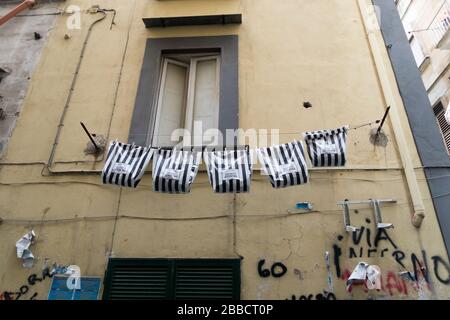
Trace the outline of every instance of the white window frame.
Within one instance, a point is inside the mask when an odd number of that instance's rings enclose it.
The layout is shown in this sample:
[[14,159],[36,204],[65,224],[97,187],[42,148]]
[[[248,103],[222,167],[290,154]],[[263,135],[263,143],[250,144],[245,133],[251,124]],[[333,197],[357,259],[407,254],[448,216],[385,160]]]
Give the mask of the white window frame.
[[[157,146],[158,144],[159,135],[155,134],[159,132],[159,128],[161,116],[161,109],[163,101],[163,93],[165,88],[168,64],[170,63],[187,68],[186,77],[187,79],[189,76],[189,64],[184,63],[173,59],[168,58],[164,58],[161,72],[159,84],[158,89],[158,96],[157,109],[155,123],[153,131],[152,140],[152,145]],[[185,105],[186,107],[186,99],[183,104],[184,108],[182,114],[185,114],[186,110]],[[187,87],[187,80],[186,85]]]
[[[185,82],[185,98],[183,104],[182,116],[185,119],[180,119],[180,123],[184,123],[184,128],[189,132],[191,136],[187,135],[183,136],[183,143],[193,145],[195,138],[193,135],[199,133],[192,133],[193,129],[195,97],[195,93],[197,66],[200,61],[216,60],[216,86],[217,90],[214,98],[217,105],[219,107],[220,91],[220,55],[214,54],[209,54],[209,55],[198,57],[192,56],[189,63],[180,61],[170,57],[164,57],[160,74],[160,77],[158,89],[158,97],[156,107],[156,114],[152,138],[152,146],[159,146],[158,142],[161,117],[161,109],[163,105],[164,92],[167,76],[167,71],[169,63],[184,67],[187,69],[187,74]],[[214,121],[219,127],[219,108],[217,108],[215,115]]]
[[[196,76],[197,70],[197,64],[201,61],[216,60],[216,88],[219,88],[216,92],[215,101],[217,105],[219,105],[220,91],[220,57],[217,55],[213,56],[209,56],[197,58],[191,58],[191,62],[189,72],[189,77],[187,93],[187,100],[185,120],[185,129],[186,129],[193,134],[193,119],[194,113]],[[218,107],[215,114],[214,123],[219,124],[219,109]],[[195,136],[194,139],[191,143],[195,142]],[[187,139],[187,137],[184,138]]]

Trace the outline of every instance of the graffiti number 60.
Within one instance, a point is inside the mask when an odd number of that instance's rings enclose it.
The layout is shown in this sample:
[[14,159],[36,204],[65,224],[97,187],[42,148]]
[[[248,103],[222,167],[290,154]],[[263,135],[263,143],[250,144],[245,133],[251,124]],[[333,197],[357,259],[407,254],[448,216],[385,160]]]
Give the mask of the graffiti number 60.
[[271,275],[276,278],[282,277],[282,276],[286,274],[287,270],[287,268],[283,263],[279,262],[273,263],[269,271],[269,269],[264,269],[263,266],[265,262],[264,258],[258,262],[258,272],[261,277],[265,278],[270,276]]

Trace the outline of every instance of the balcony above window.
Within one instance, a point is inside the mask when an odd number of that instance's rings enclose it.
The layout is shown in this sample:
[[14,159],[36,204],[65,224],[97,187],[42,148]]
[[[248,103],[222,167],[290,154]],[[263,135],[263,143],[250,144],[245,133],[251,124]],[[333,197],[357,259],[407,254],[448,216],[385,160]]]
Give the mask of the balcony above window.
[[437,48],[441,48],[449,45],[448,42],[449,42],[450,16],[450,1],[446,0],[434,19],[429,29],[432,31],[432,38],[433,46]]
[[147,0],[141,13],[146,28],[160,28],[169,27],[190,26],[215,25],[238,25],[242,23],[242,9],[241,0]]
[[146,27],[147,28],[164,27],[187,26],[210,25],[217,25],[238,24],[242,24],[242,14],[223,14],[221,15],[208,15],[192,16],[170,17],[161,17],[143,18],[143,21]]

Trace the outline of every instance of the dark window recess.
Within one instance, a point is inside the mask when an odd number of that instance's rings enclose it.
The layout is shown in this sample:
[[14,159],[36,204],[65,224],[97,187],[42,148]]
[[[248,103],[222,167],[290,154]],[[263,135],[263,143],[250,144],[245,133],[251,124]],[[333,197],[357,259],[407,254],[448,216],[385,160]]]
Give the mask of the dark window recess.
[[445,118],[445,111],[443,107],[442,103],[438,103],[433,109],[435,115],[437,119],[439,127],[441,131],[447,151],[450,155],[450,124],[448,124]]
[[143,18],[143,21],[146,27],[146,28],[163,27],[187,26],[204,25],[211,25],[242,24],[242,14],[225,14],[223,15],[217,15],[195,16],[169,17]]
[[164,299],[229,299],[236,300],[240,299],[240,260],[232,259],[110,259],[106,273],[103,300],[141,300]]

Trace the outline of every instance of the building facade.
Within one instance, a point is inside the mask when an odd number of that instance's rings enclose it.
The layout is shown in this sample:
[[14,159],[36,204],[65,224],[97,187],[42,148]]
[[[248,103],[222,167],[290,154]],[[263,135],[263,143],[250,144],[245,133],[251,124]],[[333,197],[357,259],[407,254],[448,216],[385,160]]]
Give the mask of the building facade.
[[402,0],[397,2],[397,6],[418,67],[420,71],[434,112],[448,151],[450,155],[450,126],[445,117],[445,113],[449,106],[450,100],[450,0],[438,1]]
[[[450,299],[449,224],[444,212],[449,199],[444,182],[429,167],[422,144],[444,153],[444,142],[416,132],[423,129],[409,113],[414,106],[406,97],[396,63],[397,41],[389,49],[386,40],[400,30],[403,34],[398,42],[409,47],[402,29],[388,26],[396,7],[366,0],[275,1],[271,0],[114,0],[106,1],[72,0],[59,3],[52,2],[34,10],[57,9],[43,39],[46,43],[26,87],[26,93],[17,119],[7,134],[0,164],[0,289],[2,299],[47,299],[75,296],[58,280],[69,270],[79,269],[82,286],[75,297],[107,299],[186,298],[284,299]],[[300,133],[349,125],[347,140],[347,162],[345,167],[313,168],[308,160],[309,184],[274,190],[255,162],[250,192],[218,194],[211,188],[205,166],[201,165],[190,194],[180,195],[153,192],[151,164],[136,189],[102,184],[101,173],[108,155],[93,153],[89,138],[79,123],[84,123],[99,145],[115,140],[143,145],[170,145],[167,128],[189,127],[193,119],[201,120],[205,128],[240,129],[239,144],[254,148],[267,144],[304,140]],[[345,285],[353,270],[361,261],[381,268],[381,290],[370,290],[363,284]],[[24,260],[17,257],[16,241],[32,229],[37,236],[29,248],[34,256],[32,268],[23,267]],[[41,16],[17,17],[0,28],[1,37],[8,32],[8,23],[19,27]],[[421,114],[423,124],[432,119],[431,133],[440,134],[430,108]],[[354,201],[347,212],[356,231],[345,227],[343,200]],[[387,108],[391,107],[378,142],[373,136]],[[392,223],[395,228],[383,228],[376,224],[376,213],[380,213],[384,223]],[[2,87],[14,73],[14,67],[0,84],[0,93],[15,95]],[[447,162],[435,162],[440,171],[450,167]],[[258,140],[244,139],[248,132],[256,132]],[[413,57],[409,50],[410,61],[402,70],[411,70]],[[372,200],[385,200],[377,211]],[[420,80],[418,72],[411,77]],[[0,7],[5,12],[10,4]],[[303,203],[313,207],[305,210]]]

